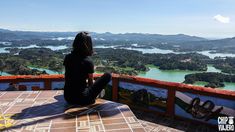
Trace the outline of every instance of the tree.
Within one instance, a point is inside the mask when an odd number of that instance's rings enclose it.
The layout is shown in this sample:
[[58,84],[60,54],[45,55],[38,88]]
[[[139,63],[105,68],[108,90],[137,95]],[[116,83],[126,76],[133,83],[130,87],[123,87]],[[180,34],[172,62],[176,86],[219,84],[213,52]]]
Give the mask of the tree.
[[63,67],[62,62],[63,61],[54,61],[54,60],[50,62],[49,65],[49,69],[57,72],[60,74],[62,74]]
[[0,72],[1,74],[0,75],[2,75],[2,73],[5,67],[5,63],[1,58],[0,63]]

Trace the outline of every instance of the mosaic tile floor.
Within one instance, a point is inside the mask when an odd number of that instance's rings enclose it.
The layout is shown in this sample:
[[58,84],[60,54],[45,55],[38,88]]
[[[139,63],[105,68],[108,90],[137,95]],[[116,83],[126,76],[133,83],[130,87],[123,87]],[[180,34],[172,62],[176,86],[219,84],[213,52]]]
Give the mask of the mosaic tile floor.
[[197,128],[198,124],[193,124],[189,122],[181,120],[171,119],[167,117],[159,115],[153,115],[149,113],[143,113],[142,111],[134,110],[135,116],[132,112],[127,105],[122,104],[104,100],[100,99],[97,99],[95,104],[84,107],[75,106],[67,105],[63,98],[62,91],[18,91],[16,92],[0,92],[0,131],[9,132],[32,132],[30,131],[39,132],[50,132],[48,131],[57,132],[146,132],[180,132],[184,131],[197,132],[216,132],[217,129],[209,127],[205,125],[201,125]]
[[0,92],[0,131],[19,131],[26,132],[30,131],[39,132],[45,132],[49,131],[54,132],[106,132],[142,132],[146,131],[142,124],[139,121],[132,112],[127,105],[116,103],[109,101],[98,99],[95,104],[84,107],[75,106],[67,105],[63,98],[62,91],[18,91],[14,92]]
[[133,112],[147,132],[218,132],[218,128],[216,127],[209,126],[205,124],[192,122],[186,120],[174,118],[162,115],[156,114],[147,113],[143,113],[142,111],[136,109],[132,109]]

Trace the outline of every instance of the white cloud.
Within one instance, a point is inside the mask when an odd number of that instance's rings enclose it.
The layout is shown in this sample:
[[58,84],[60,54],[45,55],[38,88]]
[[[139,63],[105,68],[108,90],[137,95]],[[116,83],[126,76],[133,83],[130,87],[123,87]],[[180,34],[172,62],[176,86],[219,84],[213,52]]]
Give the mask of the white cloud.
[[223,23],[230,23],[230,18],[228,17],[223,16],[219,14],[217,16],[216,14],[213,18],[217,21]]

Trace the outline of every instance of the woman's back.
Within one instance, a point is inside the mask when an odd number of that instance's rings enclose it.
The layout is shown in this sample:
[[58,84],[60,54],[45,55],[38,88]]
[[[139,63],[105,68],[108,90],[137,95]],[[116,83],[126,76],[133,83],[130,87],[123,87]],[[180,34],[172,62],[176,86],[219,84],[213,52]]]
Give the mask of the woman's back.
[[108,83],[111,79],[111,75],[108,73],[106,73],[102,76],[96,80],[94,84],[93,83],[94,63],[87,57],[92,55],[93,54],[92,41],[91,37],[86,32],[82,32],[77,34],[74,40],[73,45],[73,49],[71,53],[67,55],[66,56],[64,61],[65,71],[65,77],[64,96],[66,101],[71,104],[87,105],[88,104],[94,103],[97,96]]
[[[87,57],[81,57],[77,54],[73,52],[67,55],[66,56],[64,61],[65,71],[65,85],[64,90],[65,96],[69,96],[70,98],[74,98],[70,96],[74,96],[73,95],[77,98],[82,95],[82,93],[87,86],[88,88],[86,80],[88,79],[88,74],[92,74],[94,71],[94,66],[92,61]],[[76,95],[73,94],[76,93]]]

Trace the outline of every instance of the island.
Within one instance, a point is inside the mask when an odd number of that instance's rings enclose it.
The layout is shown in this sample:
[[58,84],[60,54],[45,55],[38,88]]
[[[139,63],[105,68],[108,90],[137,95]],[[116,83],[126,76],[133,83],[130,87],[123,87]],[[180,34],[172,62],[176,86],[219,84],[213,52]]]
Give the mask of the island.
[[[137,75],[151,70],[150,65],[156,67],[160,70],[190,71],[191,74],[185,76],[185,81],[183,82],[192,84],[198,81],[202,81],[207,82],[206,87],[223,87],[225,82],[234,82],[233,79],[235,72],[235,56],[233,57],[235,51],[234,41],[235,43],[235,37],[215,40],[209,40],[204,38],[182,34],[170,35],[151,34],[131,33],[120,34],[104,33],[98,33],[92,32],[91,35],[93,40],[94,50],[95,54],[91,57],[94,62],[96,72],[108,72],[120,74]],[[73,39],[77,32],[36,32],[0,30],[0,75],[4,72],[14,75],[32,75],[49,74],[48,70],[52,70],[60,74],[64,74],[64,69],[63,62],[65,55],[71,53],[72,47]],[[205,51],[211,54],[223,53],[232,54],[231,57],[209,57],[200,53]],[[210,73],[206,72],[209,64],[214,68],[221,70],[221,73]],[[156,50],[161,52],[140,52],[143,51],[151,51]]]
[[195,82],[200,81],[201,81],[209,83],[204,86],[206,87],[210,87],[214,88],[225,87],[224,82],[233,82],[234,84],[235,80],[235,75],[232,75],[220,73],[210,72],[202,72],[204,73],[199,73],[189,74],[185,76],[185,80],[184,83],[190,84],[194,84]]

